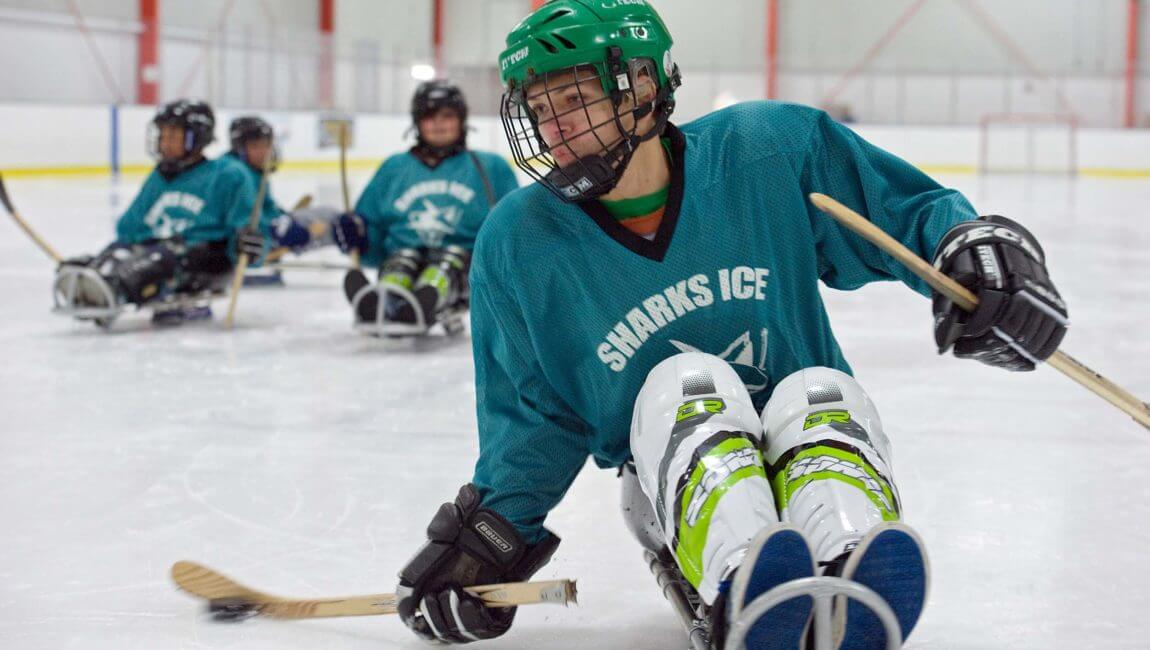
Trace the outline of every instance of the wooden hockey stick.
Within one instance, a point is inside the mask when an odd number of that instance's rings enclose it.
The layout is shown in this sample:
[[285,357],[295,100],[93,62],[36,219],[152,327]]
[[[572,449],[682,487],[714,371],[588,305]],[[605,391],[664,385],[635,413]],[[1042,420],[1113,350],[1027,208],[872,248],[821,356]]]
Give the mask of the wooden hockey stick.
[[[812,193],[808,197],[818,209],[830,215],[843,225],[889,254],[925,281],[933,288],[952,300],[961,308],[972,312],[978,305],[978,297],[954,280],[939,271],[861,215],[832,198],[821,193]],[[1150,406],[1127,391],[1063,352],[1057,351],[1045,362],[1129,415],[1137,422],[1150,430]]]
[[11,201],[4,184],[2,176],[0,176],[0,202],[16,223],[33,241],[36,245],[57,263],[60,263],[63,259],[61,255],[37,233],[35,232],[27,222],[15,209]]
[[[241,252],[238,257],[230,290],[229,305],[224,324],[226,328],[231,329],[234,324],[234,317],[239,293],[243,283],[243,278],[250,260],[246,253]],[[268,156],[264,163],[259,187],[255,203],[252,209],[248,224],[248,229],[254,229],[258,227],[262,209],[262,204],[267,191],[268,179],[272,156]]]
[[[351,206],[348,181],[347,164],[346,160],[348,143],[347,121],[339,121],[340,169],[342,193],[344,212],[349,214],[352,210]],[[358,269],[360,266],[360,252],[356,250],[349,251],[349,257],[352,269]]]
[[[307,599],[288,599],[251,589],[209,568],[190,561],[180,561],[171,566],[171,577],[180,589],[209,601],[209,608],[217,620],[237,619],[257,615],[283,619],[293,619],[396,614],[397,595],[389,593],[337,598]],[[542,603],[568,604],[578,602],[575,582],[567,580],[496,584],[470,587],[465,590],[481,598],[488,607],[502,607]]]
[[301,197],[297,201],[292,207],[291,212],[294,212],[309,207],[313,201],[313,196],[310,194],[306,194]]
[[[267,255],[264,261],[264,265],[274,262],[291,252],[290,248],[282,247],[273,250]],[[313,198],[311,194],[306,194],[297,201],[289,212],[294,212],[308,207],[311,205]],[[326,233],[327,229],[327,224],[313,223],[308,228],[312,237],[319,237]]]

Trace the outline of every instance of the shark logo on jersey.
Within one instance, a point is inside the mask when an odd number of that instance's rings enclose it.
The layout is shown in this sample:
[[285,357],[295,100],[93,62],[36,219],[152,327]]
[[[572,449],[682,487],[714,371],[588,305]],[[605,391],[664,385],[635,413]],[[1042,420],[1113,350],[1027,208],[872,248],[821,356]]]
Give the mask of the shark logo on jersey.
[[768,329],[764,327],[760,330],[759,345],[757,350],[750,331],[745,332],[737,337],[721,353],[701,349],[686,343],[673,339],[669,341],[679,352],[700,352],[712,354],[726,361],[736,372],[751,394],[765,390],[770,382],[766,367],[766,361],[768,345]]
[[[625,313],[622,319],[612,326],[596,349],[599,359],[614,372],[622,372],[639,349],[660,331],[688,313],[710,308],[719,303],[747,300],[766,301],[770,272],[767,268],[744,266],[717,269],[714,276],[698,273],[665,288],[661,291],[651,295]],[[747,341],[740,346],[741,337],[731,344],[722,356],[736,355],[741,359],[750,353],[750,361],[755,358],[749,330],[745,335]],[[760,383],[754,372],[744,371],[744,380],[750,388]],[[762,358],[759,365],[765,363],[766,333],[764,328]],[[745,368],[756,368],[749,361]],[[692,345],[681,349],[697,350]],[[737,352],[749,348],[749,353]]]
[[181,209],[195,215],[199,215],[205,204],[204,199],[194,195],[182,192],[169,191],[163,193],[153,204],[144,218],[144,222],[151,230],[152,237],[158,239],[168,239],[181,234],[193,223],[191,219],[173,216],[169,212],[169,208]]
[[413,210],[408,216],[410,226],[418,235],[422,244],[430,248],[436,248],[440,247],[445,236],[455,232],[455,228],[460,220],[462,212],[457,206],[450,206],[446,208],[441,208],[427,198],[421,199],[422,209]]

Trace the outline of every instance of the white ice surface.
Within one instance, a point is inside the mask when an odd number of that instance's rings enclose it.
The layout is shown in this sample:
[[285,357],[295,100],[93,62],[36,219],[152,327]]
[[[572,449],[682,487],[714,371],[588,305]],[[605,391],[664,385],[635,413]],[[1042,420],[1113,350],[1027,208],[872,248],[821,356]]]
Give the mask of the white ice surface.
[[[476,449],[472,368],[468,339],[402,347],[354,336],[336,273],[292,272],[286,288],[243,291],[234,333],[215,324],[156,331],[142,315],[125,317],[111,334],[49,313],[51,263],[3,216],[0,247],[0,648],[424,648],[394,617],[286,622],[259,619],[232,626],[207,622],[195,600],[177,591],[166,576],[172,561],[201,560],[261,590],[302,597],[392,592],[397,571],[419,545],[431,515],[470,475]],[[859,378],[877,403],[894,446],[895,470],[907,517],[927,541],[934,571],[929,606],[909,646],[920,648],[1134,648],[1148,645],[1144,621],[1150,597],[1150,432],[1050,369],[1018,376],[934,355],[927,301],[894,283],[846,294],[826,291],[836,331]],[[982,211],[1007,214],[1029,225],[1045,245],[1074,322],[1064,349],[1143,398],[1150,396],[1150,221],[1150,182],[955,178]],[[678,648],[684,638],[620,520],[615,474],[591,467],[548,521],[565,542],[539,578],[578,578],[582,603],[578,607],[524,606],[511,633],[488,648]],[[114,219],[138,187],[138,178],[114,187],[104,181],[8,180],[16,207],[65,254],[92,253],[111,239]],[[287,204],[306,191],[333,205],[339,195],[336,180],[280,175],[276,197]]]

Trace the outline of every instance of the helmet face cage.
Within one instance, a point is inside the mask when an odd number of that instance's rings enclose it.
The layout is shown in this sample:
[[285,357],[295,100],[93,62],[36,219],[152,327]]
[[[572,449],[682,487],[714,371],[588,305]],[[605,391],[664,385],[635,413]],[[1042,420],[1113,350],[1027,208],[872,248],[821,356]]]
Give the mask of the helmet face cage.
[[[638,70],[647,65],[645,60],[632,60],[625,72],[621,65],[616,66],[616,90],[604,93],[601,97],[588,98],[584,89],[587,85],[603,88],[602,78],[594,65],[583,65],[564,68],[529,77],[520,85],[510,85],[503,97],[501,115],[504,128],[517,167],[565,201],[574,202],[596,198],[612,190],[622,175],[638,143],[651,134],[636,134],[639,119],[652,111],[655,100],[641,105],[635,90]],[[579,125],[579,131],[566,133],[556,125],[551,131],[557,135],[558,141],[549,145],[544,139],[540,127],[541,122],[572,119]],[[576,160],[560,166],[553,152],[563,146]],[[611,108],[606,118],[595,118],[590,108],[601,104]],[[572,89],[578,93],[578,99],[573,106],[555,105],[556,100],[565,103]],[[625,101],[630,101],[630,108],[619,112]],[[630,126],[625,125],[623,118],[631,115]],[[655,130],[660,132],[662,124],[658,123]],[[577,146],[591,151],[580,152]]]
[[269,140],[270,146],[268,154],[270,158],[265,161],[269,172],[275,172],[282,159],[280,153],[279,146],[274,136],[274,129],[264,120],[257,117],[240,117],[232,121],[229,130],[229,138],[232,150],[240,159],[260,172],[264,171],[262,167],[252,165],[248,156],[247,145],[252,141],[264,139]]
[[[146,139],[149,154],[158,162],[159,171],[166,176],[174,176],[196,162],[205,147],[214,140],[215,117],[211,109],[207,104],[198,101],[178,100],[162,107],[149,124]],[[178,158],[164,158],[160,146],[161,127],[165,124],[183,129],[183,141],[184,154]]]
[[[466,101],[460,89],[450,81],[444,80],[426,81],[418,87],[413,97],[411,106],[412,126],[416,135],[418,148],[433,158],[443,159],[463,151],[466,147],[468,108]],[[445,108],[453,109],[460,119],[460,134],[456,141],[444,146],[433,146],[426,142],[419,127],[419,121]]]

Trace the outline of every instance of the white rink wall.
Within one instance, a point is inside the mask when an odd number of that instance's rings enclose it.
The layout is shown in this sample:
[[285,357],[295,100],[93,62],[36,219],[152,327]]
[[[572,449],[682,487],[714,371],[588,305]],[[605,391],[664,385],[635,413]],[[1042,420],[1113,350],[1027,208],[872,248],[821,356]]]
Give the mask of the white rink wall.
[[[112,157],[113,106],[105,105],[76,105],[12,103],[0,105],[0,171],[12,174],[43,175],[71,172],[102,172],[110,168]],[[208,151],[213,156],[227,149],[226,126],[237,115],[257,113],[270,121],[279,135],[286,170],[337,161],[338,149],[320,147],[321,119],[349,114],[354,118],[353,141],[348,157],[359,164],[373,162],[411,145],[408,115],[257,111],[231,109],[217,112],[217,140]],[[918,126],[852,125],[863,137],[929,171],[972,172],[979,166],[981,131],[977,126]],[[1000,171],[1057,171],[1069,165],[1069,133],[1064,126],[1007,126],[994,126],[990,133],[991,166]],[[1077,167],[1084,174],[1108,176],[1150,176],[1150,129],[1079,128],[1077,134]],[[118,108],[120,166],[129,172],[152,166],[145,147],[146,126],[156,110],[151,106],[126,106]],[[510,155],[498,118],[476,117],[471,119],[471,146]]]

